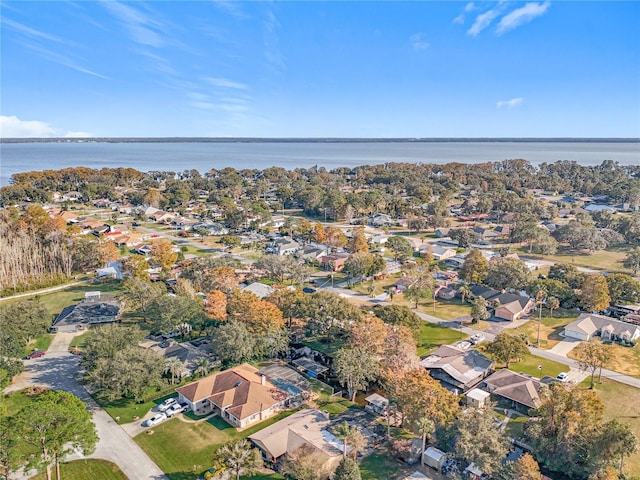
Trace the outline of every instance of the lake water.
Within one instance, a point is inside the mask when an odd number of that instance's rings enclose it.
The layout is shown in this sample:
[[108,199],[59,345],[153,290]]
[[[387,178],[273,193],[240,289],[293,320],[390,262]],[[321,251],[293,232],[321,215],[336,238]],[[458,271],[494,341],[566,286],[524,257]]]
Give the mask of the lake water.
[[12,174],[23,171],[51,169],[79,166],[94,168],[111,167],[129,167],[144,171],[156,170],[177,172],[194,168],[204,173],[213,168],[220,169],[228,166],[238,169],[253,168],[262,169],[276,165],[288,169],[323,166],[328,169],[395,162],[444,164],[451,162],[472,163],[521,158],[534,164],[551,163],[560,160],[572,160],[584,165],[598,165],[604,160],[612,160],[623,165],[640,165],[640,143],[540,142],[359,142],[355,143],[331,142],[267,142],[261,143],[231,142],[205,143],[32,143],[0,144],[0,185],[7,185]]

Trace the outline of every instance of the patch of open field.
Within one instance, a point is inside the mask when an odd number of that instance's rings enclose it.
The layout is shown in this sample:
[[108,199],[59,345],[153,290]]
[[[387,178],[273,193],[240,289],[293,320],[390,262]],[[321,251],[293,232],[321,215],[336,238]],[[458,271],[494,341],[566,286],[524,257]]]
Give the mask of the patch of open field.
[[[602,384],[597,384],[595,391],[605,406],[605,418],[608,420],[616,418],[622,423],[629,425],[637,437],[640,439],[640,389],[639,389],[606,379],[602,379]],[[626,474],[635,477],[640,476],[640,450],[624,461],[624,469]],[[589,384],[588,380],[580,385],[585,385],[587,389]]]
[[[605,367],[610,370],[632,376],[640,378],[640,347],[627,347],[614,343],[606,345],[612,354],[610,360]],[[576,359],[582,345],[578,345],[576,348],[569,352],[568,357],[571,358]],[[595,337],[593,341],[600,342],[599,338]]]
[[467,335],[460,331],[432,324],[424,321],[421,326],[418,339],[417,354],[421,357],[432,352],[441,345],[454,343],[467,337]]
[[618,271],[630,273],[630,270],[624,268],[622,262],[630,249],[630,246],[613,247],[612,249],[589,253],[582,253],[572,251],[566,247],[560,247],[556,255],[533,255],[528,253],[528,248],[524,247],[517,249],[519,253],[527,257],[552,261],[559,263],[566,263],[585,268],[612,271]]

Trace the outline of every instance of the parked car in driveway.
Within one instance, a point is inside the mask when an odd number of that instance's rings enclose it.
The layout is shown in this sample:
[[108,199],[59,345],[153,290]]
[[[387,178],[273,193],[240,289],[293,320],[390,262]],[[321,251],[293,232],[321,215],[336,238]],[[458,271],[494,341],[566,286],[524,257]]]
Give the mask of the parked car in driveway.
[[149,427],[154,426],[160,423],[168,418],[166,414],[164,413],[159,413],[144,421],[140,424],[144,427]]
[[475,334],[468,339],[468,340],[471,344],[476,345],[483,341],[485,338],[486,337],[482,334]]
[[32,359],[41,357],[45,355],[45,351],[43,350],[35,350],[24,358],[28,359]]
[[166,411],[165,413],[167,417],[171,417],[174,415],[185,412],[188,408],[188,404],[181,404],[175,403],[169,407]]
[[566,382],[568,379],[568,373],[566,372],[562,372],[555,378],[558,380],[562,382]]
[[168,398],[158,405],[158,409],[161,413],[167,410],[173,405],[177,403],[177,399],[175,398]]

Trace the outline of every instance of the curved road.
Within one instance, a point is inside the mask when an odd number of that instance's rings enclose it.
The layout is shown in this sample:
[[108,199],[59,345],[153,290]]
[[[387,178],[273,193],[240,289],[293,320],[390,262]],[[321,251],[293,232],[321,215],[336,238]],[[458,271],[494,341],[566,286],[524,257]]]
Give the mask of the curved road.
[[[133,440],[126,431],[113,420],[105,410],[98,406],[78,380],[81,374],[79,362],[79,357],[72,355],[69,351],[69,345],[72,338],[77,334],[69,333],[57,333],[45,356],[35,359],[25,361],[25,372],[17,377],[13,383],[5,389],[5,393],[22,389],[31,386],[46,386],[53,389],[68,391],[76,395],[88,404],[89,408],[92,412],[99,439],[95,451],[87,458],[96,458],[108,460],[116,464],[130,480],[168,480],[167,476],[161,470]],[[83,458],[80,454],[69,458]],[[17,478],[31,478],[27,476]]]

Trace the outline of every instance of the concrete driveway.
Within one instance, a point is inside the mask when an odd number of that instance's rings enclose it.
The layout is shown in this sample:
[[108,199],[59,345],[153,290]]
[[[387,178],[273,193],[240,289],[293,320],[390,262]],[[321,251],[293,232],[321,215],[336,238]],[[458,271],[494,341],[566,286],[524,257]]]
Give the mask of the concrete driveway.
[[581,341],[576,339],[566,338],[557,344],[552,348],[549,351],[555,354],[564,356],[566,357],[569,352],[579,345]]
[[[69,344],[76,333],[57,333],[45,356],[36,359],[25,361],[25,371],[4,391],[7,393],[31,386],[45,386],[53,389],[71,392],[87,403],[89,408],[92,412],[99,439],[96,449],[88,458],[96,458],[108,460],[116,464],[130,480],[146,479],[151,480],[169,480],[161,470],[132,439],[123,428],[118,425],[104,410],[95,403],[86,390],[78,381],[81,375],[80,359],[69,352]],[[84,458],[80,455],[72,455],[69,459]],[[19,477],[15,479],[27,479],[31,476]]]

